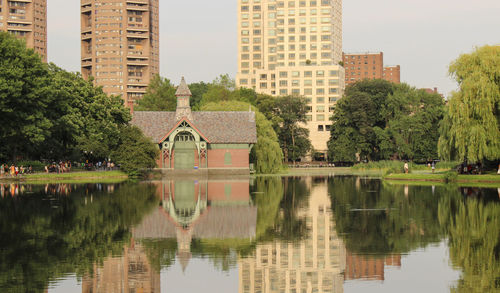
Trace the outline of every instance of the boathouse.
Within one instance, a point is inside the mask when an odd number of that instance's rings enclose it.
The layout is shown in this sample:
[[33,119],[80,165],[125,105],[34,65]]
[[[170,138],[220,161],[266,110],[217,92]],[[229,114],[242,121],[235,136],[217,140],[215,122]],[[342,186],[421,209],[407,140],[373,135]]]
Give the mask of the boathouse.
[[257,142],[255,113],[250,111],[234,112],[221,111],[217,112],[191,111],[190,102],[191,93],[183,77],[176,92],[177,102],[176,111],[134,111],[131,123],[139,127],[145,135],[154,140],[158,145],[161,151],[160,157],[157,162],[159,168],[168,171],[180,170],[209,171],[216,173],[229,171],[234,174],[244,174],[250,171],[249,155],[253,145]]

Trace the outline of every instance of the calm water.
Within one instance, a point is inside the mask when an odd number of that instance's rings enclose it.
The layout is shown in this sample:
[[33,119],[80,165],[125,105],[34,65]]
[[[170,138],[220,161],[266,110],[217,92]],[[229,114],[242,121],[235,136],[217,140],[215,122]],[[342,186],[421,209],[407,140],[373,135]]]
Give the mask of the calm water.
[[168,180],[146,183],[67,185],[0,185],[0,292],[138,292],[347,292],[498,292],[500,288],[500,190],[443,186],[419,186],[389,185],[379,180],[348,176],[326,176],[322,177],[266,178],[243,178],[227,180]]

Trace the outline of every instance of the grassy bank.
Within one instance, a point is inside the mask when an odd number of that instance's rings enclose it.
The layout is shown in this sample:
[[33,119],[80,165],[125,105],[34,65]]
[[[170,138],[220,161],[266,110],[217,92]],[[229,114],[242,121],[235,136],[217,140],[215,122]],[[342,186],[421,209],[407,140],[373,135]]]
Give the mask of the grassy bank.
[[285,177],[290,176],[325,176],[336,175],[334,176],[343,175],[353,175],[362,176],[375,177],[380,178],[384,174],[379,170],[354,170],[349,167],[308,167],[306,168],[287,168],[276,174],[254,174],[254,176],[281,176]]
[[81,172],[55,173],[41,173],[31,174],[15,177],[14,178],[8,177],[0,178],[0,182],[11,182],[34,183],[38,183],[42,184],[49,183],[115,183],[127,180],[128,176],[124,173],[120,171],[83,171]]
[[[378,170],[384,174],[397,173],[403,173],[405,161],[398,161],[386,160],[384,161],[376,161],[365,163],[360,163],[353,166],[351,170],[358,171],[368,170],[373,171]],[[437,162],[435,166],[436,171],[445,171],[453,169],[460,163],[452,161],[450,162]],[[408,162],[410,172],[411,171],[431,171],[431,167],[426,164],[416,164],[412,162]]]
[[479,175],[464,175],[452,176],[450,177],[449,173],[423,174],[411,174],[391,174],[384,177],[385,180],[394,181],[413,181],[436,182],[445,182],[450,181],[455,182],[459,184],[464,183],[482,183],[490,185],[494,187],[500,186],[500,175],[491,174]]

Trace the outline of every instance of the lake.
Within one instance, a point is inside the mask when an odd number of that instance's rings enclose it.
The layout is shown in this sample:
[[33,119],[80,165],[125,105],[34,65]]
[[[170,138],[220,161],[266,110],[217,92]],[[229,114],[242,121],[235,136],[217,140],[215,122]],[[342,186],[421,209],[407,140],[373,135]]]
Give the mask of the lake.
[[500,292],[500,189],[463,187],[452,185],[406,185],[390,184],[379,179],[331,174],[327,176],[205,178],[185,178],[148,182],[113,184],[64,184],[30,185],[0,184],[0,292],[80,292],[84,293],[111,292],[295,292]]

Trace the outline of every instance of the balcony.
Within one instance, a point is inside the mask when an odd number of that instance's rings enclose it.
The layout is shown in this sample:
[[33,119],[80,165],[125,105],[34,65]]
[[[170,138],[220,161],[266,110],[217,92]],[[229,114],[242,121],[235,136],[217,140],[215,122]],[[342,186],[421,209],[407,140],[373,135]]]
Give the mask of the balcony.
[[144,39],[148,39],[149,37],[148,31],[147,30],[145,31],[127,31],[127,38],[135,38]]
[[91,31],[87,31],[83,33],[82,34],[81,39],[85,41],[90,41],[92,39],[92,35]]
[[81,67],[92,67],[92,59],[87,57],[88,58],[82,59],[81,63]]

